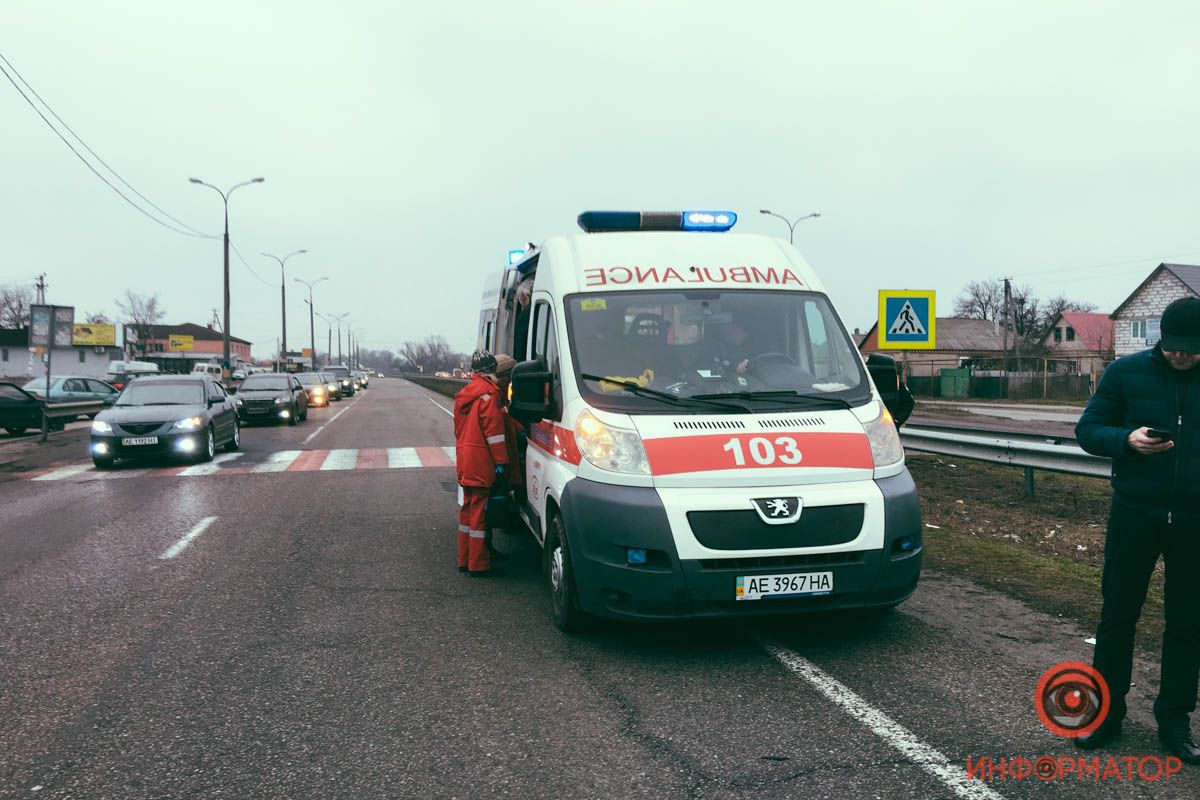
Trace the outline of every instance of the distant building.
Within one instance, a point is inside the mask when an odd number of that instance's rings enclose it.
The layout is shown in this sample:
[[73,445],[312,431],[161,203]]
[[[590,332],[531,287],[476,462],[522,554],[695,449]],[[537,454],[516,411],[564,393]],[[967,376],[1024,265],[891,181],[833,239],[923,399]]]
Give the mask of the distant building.
[[1115,322],[1109,315],[1101,313],[1081,312],[1062,312],[1041,341],[1041,345],[1052,360],[1048,369],[1052,372],[1063,372],[1090,375],[1102,371],[1104,365],[1115,358]]
[[[51,354],[52,375],[69,375],[102,378],[106,375],[109,361],[124,359],[122,325],[94,325],[79,323],[75,325],[76,343],[68,347],[54,347]],[[17,378],[23,377],[30,378],[44,376],[44,356],[29,346],[29,328],[0,329],[0,375]],[[80,341],[93,343],[79,345]]]
[[1152,347],[1157,343],[1160,337],[1160,325],[1162,313],[1172,301],[1185,297],[1200,297],[1200,266],[1161,263],[1110,316],[1115,324],[1115,356],[1119,357]]
[[[219,362],[223,356],[223,334],[212,327],[188,323],[173,325],[147,325],[145,341],[138,341],[133,348],[133,352],[137,357],[159,363],[164,371],[175,372],[190,372],[193,364],[197,362]],[[247,364],[251,362],[251,342],[230,336],[230,359],[235,364]],[[129,325],[126,330],[132,339],[137,334],[137,326]]]
[[986,361],[1005,358],[1003,330],[999,324],[991,321],[954,317],[938,317],[936,324],[936,350],[880,350],[878,344],[877,323],[869,329],[859,348],[865,354],[879,352],[893,357],[904,364],[906,375],[912,377],[925,377],[938,375],[939,370],[945,368],[957,368],[971,362]]

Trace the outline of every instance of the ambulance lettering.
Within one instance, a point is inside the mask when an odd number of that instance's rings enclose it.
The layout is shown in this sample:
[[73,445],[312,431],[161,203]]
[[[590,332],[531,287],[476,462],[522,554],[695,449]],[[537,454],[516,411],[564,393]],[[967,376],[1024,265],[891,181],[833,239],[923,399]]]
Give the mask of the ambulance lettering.
[[756,266],[714,267],[692,266],[684,270],[673,267],[647,267],[633,265],[602,268],[590,268],[583,271],[584,288],[596,288],[611,285],[667,285],[720,285],[735,284],[748,285],[805,286],[797,275],[791,268],[761,268]]
[[869,441],[864,433],[828,432],[810,432],[781,432],[768,435],[709,435],[645,439],[644,444],[652,474],[659,475],[739,469],[789,468],[846,469],[873,469],[874,464]]

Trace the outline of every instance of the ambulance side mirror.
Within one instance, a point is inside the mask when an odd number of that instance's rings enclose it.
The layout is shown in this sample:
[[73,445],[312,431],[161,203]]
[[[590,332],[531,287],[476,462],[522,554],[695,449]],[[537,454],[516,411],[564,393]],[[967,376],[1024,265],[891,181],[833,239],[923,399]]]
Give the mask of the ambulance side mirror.
[[913,399],[911,393],[901,385],[899,369],[894,359],[885,355],[875,353],[868,356],[866,364],[872,379],[886,407],[898,425],[904,423],[913,412]]
[[551,394],[552,374],[540,360],[521,362],[514,367],[511,377],[512,396],[509,406],[509,413],[515,419],[524,424],[529,424],[543,420],[551,414]]

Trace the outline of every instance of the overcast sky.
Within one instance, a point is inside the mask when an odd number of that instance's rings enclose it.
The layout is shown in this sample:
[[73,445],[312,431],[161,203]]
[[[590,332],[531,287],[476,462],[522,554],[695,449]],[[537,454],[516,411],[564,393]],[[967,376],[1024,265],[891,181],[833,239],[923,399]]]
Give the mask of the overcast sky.
[[[234,258],[232,332],[255,342],[255,356],[268,356],[279,331],[279,268],[259,252],[311,251],[288,262],[289,345],[308,344],[307,311],[293,277],[331,277],[316,289],[317,311],[349,312],[367,347],[393,347],[433,332],[470,351],[484,275],[501,267],[508,247],[576,230],[575,217],[583,208],[730,208],[742,215],[737,230],[787,236],[783,223],[756,213],[764,206],[793,217],[819,210],[823,217],[800,223],[795,242],[824,280],[850,328],[870,326],[879,288],[937,289],[943,316],[966,281],[1008,274],[1045,295],[1063,292],[1110,312],[1160,260],[1200,263],[1198,168],[1200,164],[1200,7],[1194,3],[1014,2],[811,3],[807,2],[472,2],[452,3],[227,1],[17,2],[0,3],[0,51],[91,147],[147,197],[193,227],[220,232],[220,197],[186,181],[193,175],[224,186],[261,174],[267,182],[237,190],[231,203],[231,236],[266,286]],[[124,288],[160,295],[170,322],[208,322],[221,303],[221,242],[177,235],[140,216],[88,172],[0,75],[1,283],[28,282],[45,271],[51,302],[112,314]]]

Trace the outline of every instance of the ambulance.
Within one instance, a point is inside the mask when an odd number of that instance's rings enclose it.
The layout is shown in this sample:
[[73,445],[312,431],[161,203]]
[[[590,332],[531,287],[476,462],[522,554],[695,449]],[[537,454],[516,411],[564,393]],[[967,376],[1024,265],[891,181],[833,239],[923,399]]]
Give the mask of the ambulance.
[[922,524],[917,496],[895,424],[884,402],[897,385],[894,361],[875,371],[882,395],[814,271],[791,245],[777,238],[729,233],[738,218],[730,211],[588,211],[577,218],[583,234],[556,237],[511,257],[506,270],[486,283],[478,330],[478,347],[515,357],[509,412],[526,427],[519,441],[524,481],[516,493],[518,512],[541,545],[556,626],[575,630],[591,616],[635,620],[729,617],[896,606],[916,590],[922,562]]

